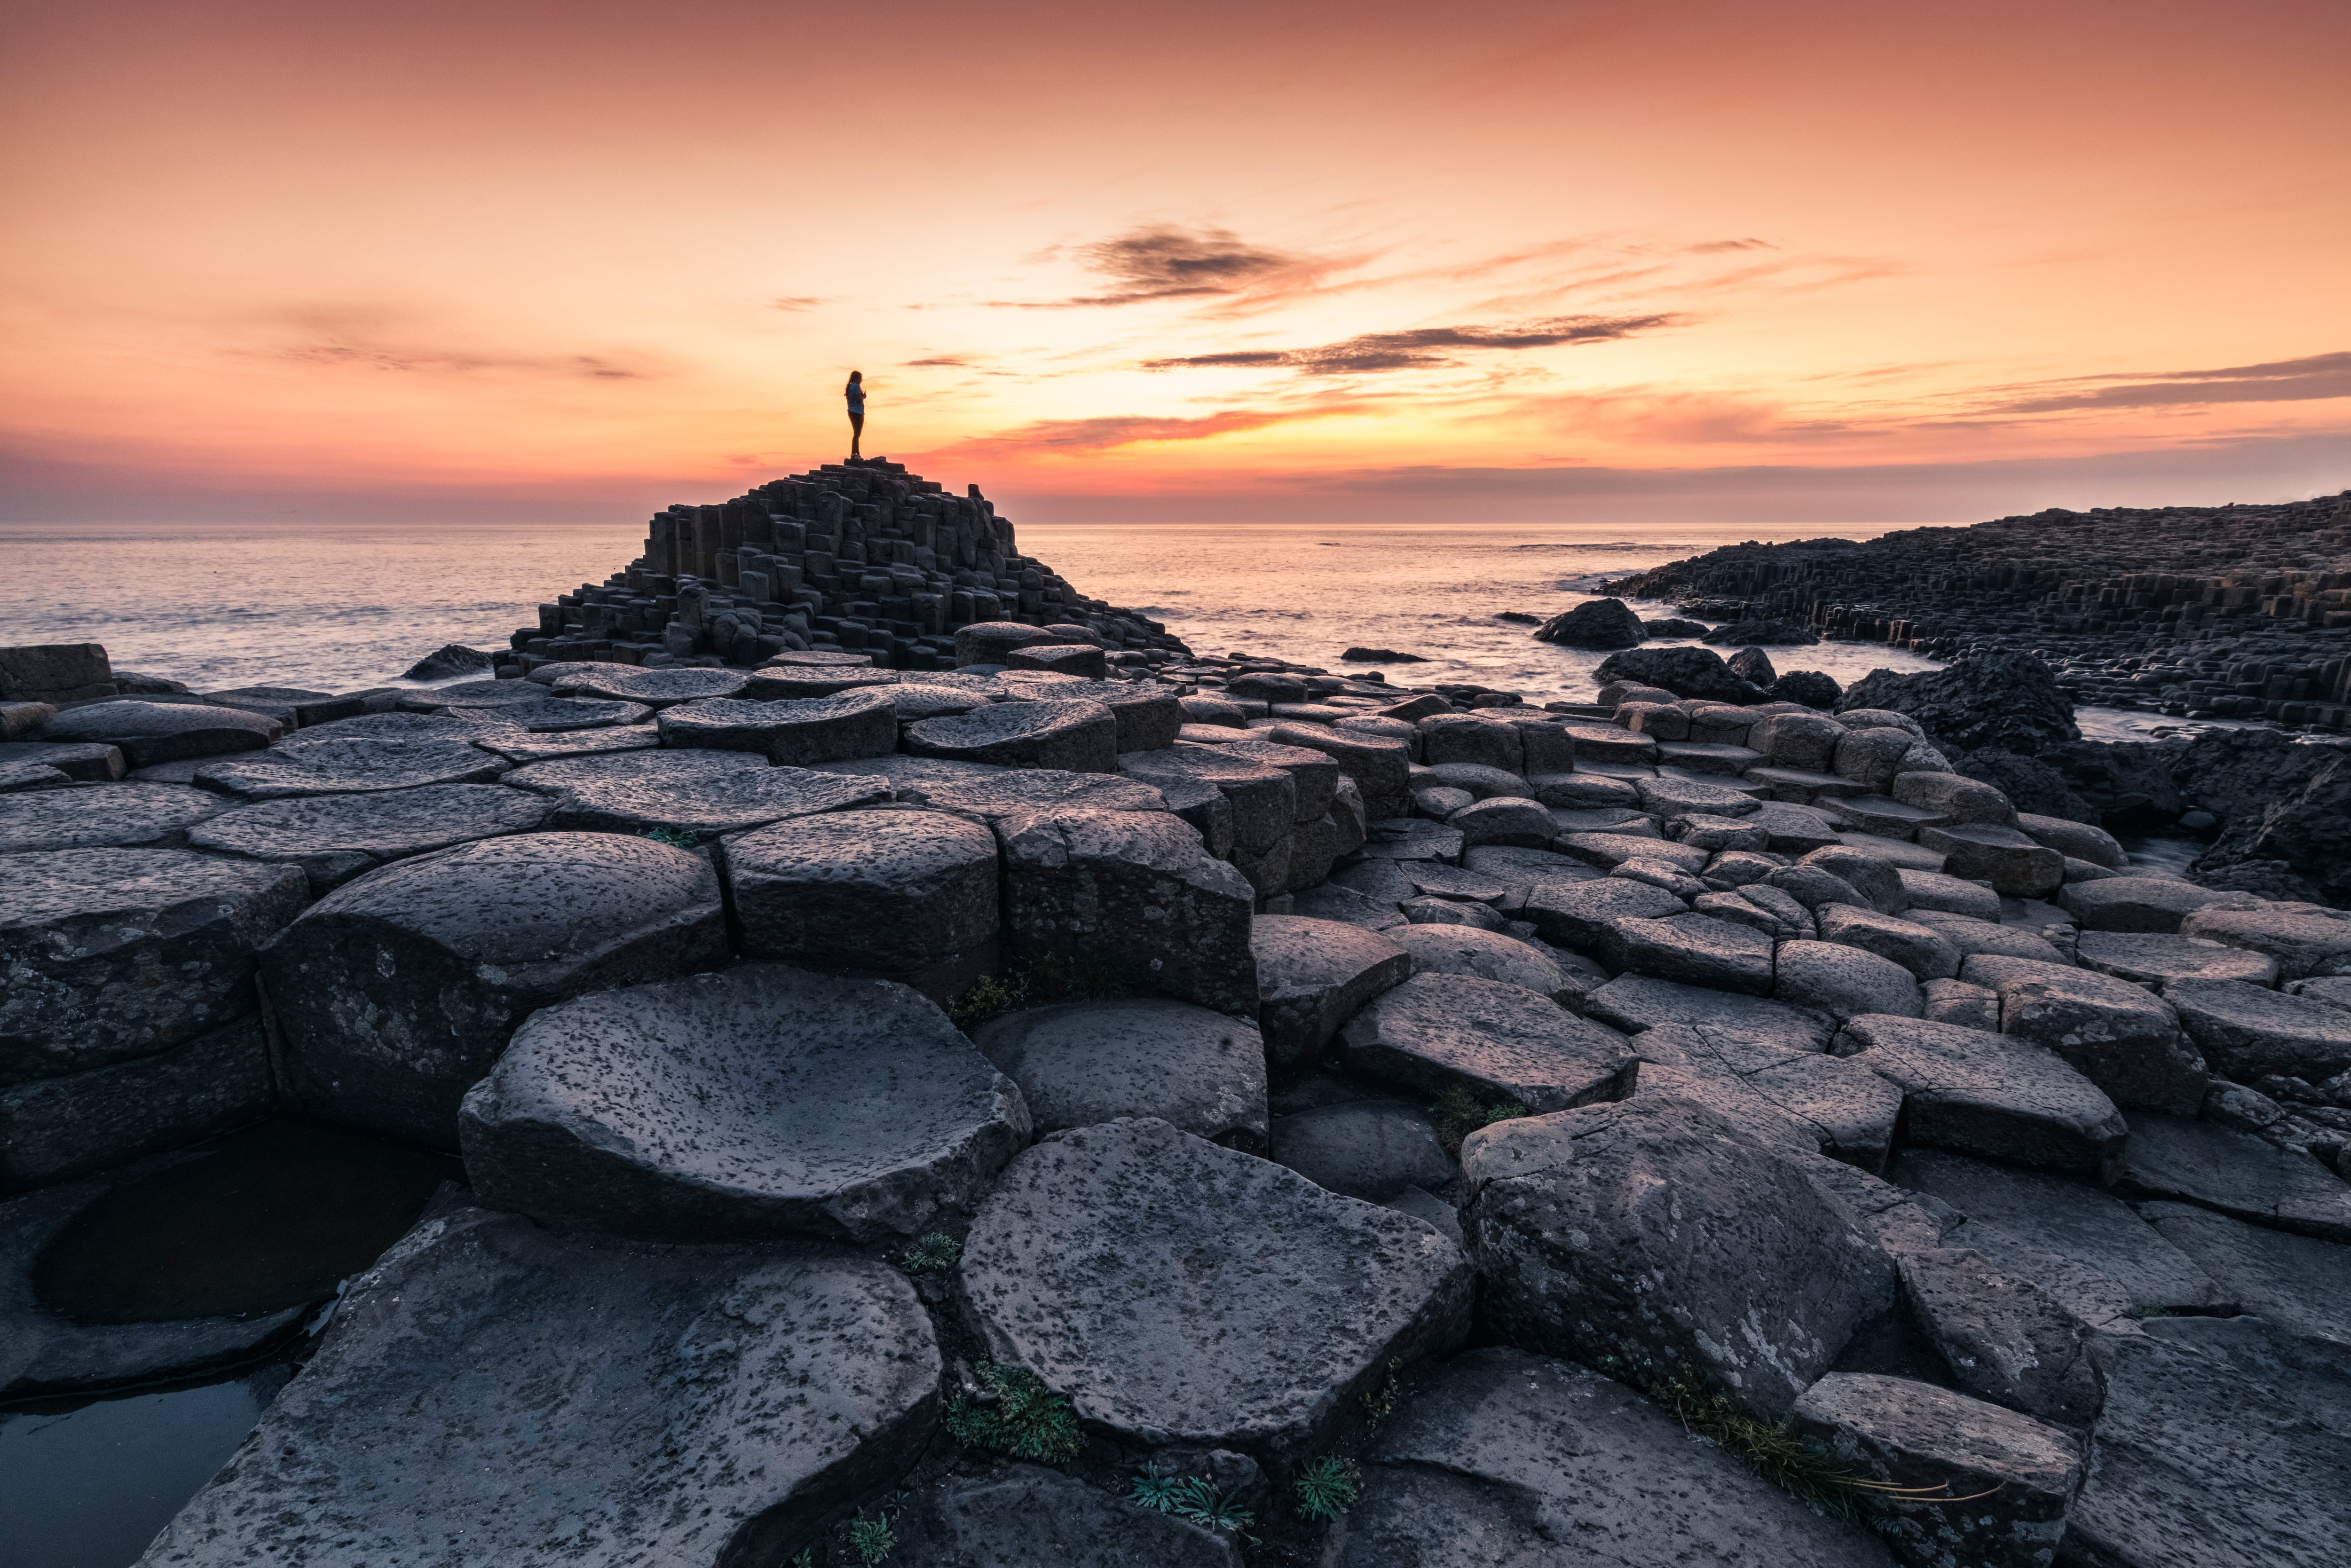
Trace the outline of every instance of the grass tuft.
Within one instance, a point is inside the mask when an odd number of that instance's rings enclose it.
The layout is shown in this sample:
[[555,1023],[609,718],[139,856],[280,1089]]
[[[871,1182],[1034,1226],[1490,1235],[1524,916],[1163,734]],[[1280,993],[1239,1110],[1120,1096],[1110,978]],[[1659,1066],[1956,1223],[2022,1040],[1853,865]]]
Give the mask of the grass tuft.
[[903,1249],[898,1259],[900,1267],[909,1274],[940,1271],[954,1268],[959,1262],[963,1249],[961,1242],[943,1232],[930,1232]]
[[952,1436],[967,1446],[1007,1453],[1020,1458],[1059,1463],[1074,1458],[1083,1448],[1084,1438],[1067,1398],[1048,1389],[1035,1375],[1020,1368],[983,1361],[973,1371],[983,1390],[979,1395],[957,1395],[949,1404],[944,1419]]
[[701,838],[694,830],[656,827],[643,831],[637,835],[661,844],[689,850],[698,847]]
[[1239,1505],[1237,1500],[1226,1495],[1205,1477],[1161,1478],[1153,1470],[1135,1478],[1129,1497],[1135,1504],[1175,1515],[1205,1528],[1242,1535],[1254,1519],[1253,1511]]
[[1463,1140],[1471,1133],[1503,1121],[1526,1117],[1531,1113],[1526,1105],[1509,1099],[1484,1104],[1467,1088],[1457,1086],[1445,1090],[1431,1109],[1438,1120],[1438,1136],[1448,1153],[1458,1159]]
[[1351,1509],[1361,1494],[1361,1479],[1353,1466],[1328,1454],[1311,1461],[1300,1472],[1292,1483],[1300,1512],[1311,1521],[1333,1521]]
[[1049,952],[1000,976],[984,975],[946,1008],[950,1019],[967,1032],[998,1015],[1023,1008],[1063,1002],[1121,999],[1134,993],[1113,963],[1095,957],[1069,958]]

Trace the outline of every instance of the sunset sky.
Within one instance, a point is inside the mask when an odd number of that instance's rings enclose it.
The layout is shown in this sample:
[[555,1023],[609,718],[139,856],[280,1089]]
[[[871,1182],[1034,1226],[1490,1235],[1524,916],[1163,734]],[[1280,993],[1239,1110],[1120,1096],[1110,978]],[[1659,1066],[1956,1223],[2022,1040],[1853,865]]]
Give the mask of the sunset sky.
[[1034,519],[1592,519],[1961,521],[2041,507],[2278,499],[2351,487],[2351,10],[2343,0],[1323,4],[766,4],[79,0],[10,8],[0,39],[8,235],[0,329],[0,516],[18,519],[599,517],[724,496],[846,450],[839,383],[862,367],[872,395],[868,446]]

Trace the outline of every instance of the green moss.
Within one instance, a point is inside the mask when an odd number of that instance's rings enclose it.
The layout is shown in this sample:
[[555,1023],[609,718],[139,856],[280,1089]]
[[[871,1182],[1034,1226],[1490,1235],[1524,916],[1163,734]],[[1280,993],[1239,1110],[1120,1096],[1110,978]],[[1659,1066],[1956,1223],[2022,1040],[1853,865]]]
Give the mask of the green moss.
[[690,850],[697,847],[700,841],[699,835],[693,830],[657,827],[643,831],[637,835],[664,845]]
[[1327,1454],[1305,1465],[1292,1482],[1299,1511],[1309,1520],[1326,1522],[1343,1516],[1356,1502],[1361,1491],[1360,1478],[1353,1465]]
[[1449,1154],[1458,1158],[1462,1143],[1469,1134],[1490,1124],[1531,1115],[1530,1108],[1520,1103],[1505,1100],[1483,1103],[1467,1088],[1457,1086],[1444,1091],[1431,1109],[1437,1119],[1439,1138]]
[[1069,1402],[1023,1369],[982,1361],[973,1371],[987,1397],[961,1394],[949,1402],[945,1419],[950,1433],[964,1445],[1009,1454],[1016,1458],[1058,1463],[1073,1459],[1083,1448],[1083,1437]]
[[932,1232],[922,1237],[903,1249],[898,1258],[900,1268],[911,1274],[939,1271],[953,1268],[959,1262],[963,1249],[960,1241],[942,1232]]

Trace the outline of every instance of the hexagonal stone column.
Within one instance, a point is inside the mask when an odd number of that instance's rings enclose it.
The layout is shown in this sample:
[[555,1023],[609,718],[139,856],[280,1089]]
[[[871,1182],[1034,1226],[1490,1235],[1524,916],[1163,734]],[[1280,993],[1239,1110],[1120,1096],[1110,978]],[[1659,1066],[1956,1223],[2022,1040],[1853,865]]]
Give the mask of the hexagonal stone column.
[[488,1071],[513,1030],[531,1011],[585,991],[645,982],[717,966],[728,956],[716,874],[695,853],[643,839],[595,833],[536,833],[486,841],[393,863],[344,885],[303,914],[263,955],[263,979],[286,1035],[282,1090],[309,1113],[448,1147],[455,1145],[457,1106],[467,1089]]
[[1312,1063],[1350,1018],[1368,1000],[1409,977],[1414,968],[1411,955],[1387,936],[1340,922],[1297,916],[1258,915],[1252,926],[1252,946],[1257,958],[1260,992],[1259,1021],[1271,1059],[1281,1064]]
[[314,738],[299,739],[262,751],[204,763],[192,777],[196,786],[251,800],[407,789],[434,785],[492,782],[508,769],[506,761],[457,738],[339,736],[331,726]]
[[1550,1112],[1614,1097],[1625,1088],[1635,1058],[1630,1042],[1614,1030],[1570,1013],[1550,998],[1515,985],[1463,975],[1432,974],[1413,977],[1364,1005],[1343,1030],[1348,1069],[1431,1095],[1459,1087],[1489,1101],[1512,1101],[1532,1111]]
[[365,1542],[373,1559],[575,1568],[783,1562],[815,1534],[838,1500],[884,1482],[915,1459],[935,1424],[941,1358],[928,1321],[906,1280],[879,1262],[557,1235],[519,1218],[463,1206],[423,1223],[352,1285],[320,1350],[224,1470],[186,1505],[141,1562],[150,1568],[202,1568],[312,1557],[319,1542]]
[[760,757],[737,752],[697,749],[665,749],[559,758],[516,770],[505,782],[557,798],[550,824],[561,829],[635,834],[655,828],[687,832],[705,838],[799,816],[874,803],[890,799],[889,782],[879,776],[770,766]]
[[1039,1134],[1127,1117],[1155,1116],[1191,1134],[1249,1152],[1263,1152],[1268,1137],[1266,1051],[1259,1031],[1243,1019],[1166,998],[1134,998],[1032,1008],[1004,1014],[980,1026],[972,1036],[979,1050],[1020,1087]]
[[904,747],[915,755],[1008,766],[1086,772],[1114,772],[1118,767],[1117,718],[1102,704],[1084,701],[1017,701],[991,705],[963,715],[921,720],[905,727]]
[[998,841],[987,827],[942,811],[869,809],[799,817],[726,840],[724,861],[744,954],[822,971],[900,980],[943,1002],[997,967],[999,892]]
[[1285,1168],[1190,1136],[1155,1118],[1117,1121],[1056,1134],[1013,1161],[970,1230],[960,1270],[972,1321],[998,1361],[1022,1366],[1067,1396],[1086,1426],[1145,1448],[1184,1443],[1236,1448],[1283,1468],[1313,1452],[1353,1416],[1356,1397],[1400,1364],[1451,1348],[1467,1331],[1471,1280],[1461,1251],[1426,1223],[1323,1190]]
[[1029,1116],[1019,1092],[925,999],[895,983],[841,979],[757,962],[721,972],[584,996],[533,1014],[488,1075],[465,1095],[459,1123],[469,1176],[484,1202],[563,1225],[672,1239],[740,1239],[803,1233],[855,1239],[922,1233],[948,1214],[969,1212],[994,1175],[1029,1138]]
[[296,864],[305,873],[314,894],[321,894],[386,862],[481,839],[535,830],[548,816],[551,802],[532,793],[495,785],[458,784],[359,795],[287,798],[240,807],[199,824],[190,836],[193,846],[259,861]]

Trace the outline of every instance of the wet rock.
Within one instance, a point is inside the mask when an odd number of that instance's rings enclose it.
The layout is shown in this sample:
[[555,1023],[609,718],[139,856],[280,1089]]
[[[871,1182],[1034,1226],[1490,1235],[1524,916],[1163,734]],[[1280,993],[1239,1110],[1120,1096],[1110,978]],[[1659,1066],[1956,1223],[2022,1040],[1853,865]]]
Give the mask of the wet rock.
[[442,785],[494,782],[508,770],[503,759],[457,739],[342,737],[330,726],[297,745],[279,746],[262,753],[209,761],[197,768],[192,780],[201,788],[252,800],[340,794],[372,793]]
[[1409,978],[1414,967],[1410,952],[1385,936],[1353,925],[1298,916],[1258,915],[1251,927],[1251,946],[1256,957],[1260,999],[1259,1019],[1269,1057],[1278,1065],[1312,1064],[1342,1027],[1371,998]]
[[2142,1218],[2212,1276],[2228,1281],[2231,1295],[2241,1311],[2270,1321],[2294,1333],[2351,1345],[2351,1249],[2339,1242],[2280,1231],[2189,1204],[2150,1201],[2139,1207]]
[[1124,984],[1140,992],[1165,994],[1220,1011],[1255,1017],[1259,1005],[1257,967],[1249,944],[1255,894],[1238,871],[1208,854],[1195,830],[1164,811],[1081,810],[1005,815],[996,822],[1004,871],[1005,930],[1017,954],[1033,962],[1049,955],[1064,964],[1104,965]]
[[189,838],[194,847],[265,862],[291,863],[301,868],[317,895],[387,862],[482,839],[537,830],[549,814],[549,802],[532,794],[495,785],[447,785],[347,796],[296,797],[236,807],[200,824]]
[[2282,981],[2351,973],[2351,920],[2337,912],[2302,906],[2271,906],[2252,909],[2204,908],[2184,916],[2179,928],[2181,935],[2201,937],[2266,955],[2277,960]]
[[997,839],[985,826],[939,811],[894,809],[829,812],[773,824],[726,840],[724,868],[741,949],[747,956],[778,960],[819,971],[901,981],[940,1001],[959,994],[996,966],[999,894]]
[[2262,1225],[2339,1243],[2351,1241],[2351,1186],[2312,1157],[2250,1134],[2187,1117],[2137,1111],[2129,1115],[2130,1138],[2126,1151],[2121,1184],[2132,1195],[2187,1201]]
[[1659,687],[1683,698],[1700,698],[1739,704],[1760,700],[1761,693],[1754,685],[1732,674],[1719,655],[1705,647],[1682,646],[1667,648],[1646,648],[1614,653],[1598,667],[1593,677],[1600,683],[1626,680]]
[[246,865],[172,850],[78,849],[10,856],[0,891],[0,1087],[87,1071],[180,1048],[256,1009],[252,981],[256,948],[299,911],[305,894],[301,875],[291,869]]
[[965,1568],[1032,1562],[1050,1563],[1063,1568],[1241,1568],[1242,1561],[1233,1539],[1179,1518],[1120,1499],[1059,1472],[1028,1465],[1012,1465],[1001,1473],[979,1478],[950,1478],[914,1496],[893,1525],[894,1540],[889,1561],[899,1568]]
[[[960,1270],[973,1323],[996,1360],[1022,1367],[1067,1396],[1087,1427],[1148,1448],[1193,1442],[1236,1449],[1284,1468],[1319,1448],[1353,1415],[1357,1395],[1425,1355],[1457,1345],[1468,1327],[1471,1277],[1460,1250],[1420,1220],[1322,1190],[1290,1170],[1185,1134],[1162,1121],[1137,1118],[1057,1134],[1013,1160],[969,1232]],[[1197,1271],[1196,1258],[1219,1259],[1212,1278]]]
[[1694,1029],[1718,1043],[1738,1042],[1772,1053],[1821,1051],[1835,1030],[1821,1015],[1765,999],[1625,974],[1590,993],[1585,1008],[1590,1017],[1635,1035],[1662,1026],[1677,1025]]
[[1961,977],[1994,988],[2001,998],[2001,1032],[2053,1051],[2099,1087],[2120,1107],[2193,1112],[2201,1103],[2209,1082],[2204,1061],[2180,1030],[2174,1009],[2140,988],[2108,976],[2014,958],[1975,956],[1967,960]]
[[777,701],[706,698],[674,705],[661,711],[656,722],[664,746],[754,752],[777,764],[796,767],[891,754],[898,747],[898,716],[892,694],[887,689],[859,689],[827,697]]
[[516,770],[504,782],[553,799],[552,826],[577,831],[636,834],[660,829],[707,838],[815,813],[872,804],[890,798],[890,785],[880,776],[771,767],[763,758],[737,752],[667,749],[557,759]]
[[670,977],[724,963],[727,949],[716,874],[693,853],[643,839],[596,833],[536,833],[488,840],[394,862],[338,889],[303,913],[263,954],[263,978],[286,1037],[280,1090],[308,1113],[445,1147],[455,1145],[459,1100],[492,1066],[516,1027],[532,1011],[584,992]]
[[[2316,1082],[2351,1067],[2351,1013],[2318,1001],[2234,979],[2180,978],[2165,985],[2162,995],[2176,1011],[2181,1027],[2217,1072],[2246,1082],[2273,1072]],[[2232,957],[2255,958],[2257,955],[2223,947],[2220,951]]]
[[1758,1476],[1625,1385],[1565,1362],[1500,1347],[1474,1349],[1448,1364],[1368,1451],[1363,1499],[1332,1530],[1325,1557],[1333,1568],[1477,1568],[1576,1560],[1559,1556],[1566,1541],[1577,1558],[1615,1568],[1669,1568],[1754,1562],[1822,1568],[1882,1568],[1890,1562],[1884,1544],[1862,1528],[1819,1514]]
[[1595,956],[1610,968],[1678,983],[1760,996],[1769,994],[1772,986],[1772,940],[1770,936],[1741,925],[1699,914],[1683,914],[1661,919],[1621,918],[1610,921],[1595,946]]
[[1844,1019],[1864,1014],[1886,1014],[1915,1019],[1922,1015],[1924,1004],[1915,976],[1894,961],[1843,944],[1802,940],[1779,943],[1775,955],[1773,997],[1783,1003]]
[[49,789],[0,796],[0,855],[78,848],[154,846],[173,847],[183,841],[187,829],[223,810],[228,803],[214,794],[169,783],[128,783],[98,789]]
[[1463,1176],[1475,1196],[1464,1211],[1465,1230],[1485,1286],[1483,1314],[1498,1336],[1519,1348],[1598,1363],[1613,1355],[1635,1367],[1690,1365],[1763,1416],[1781,1416],[1832,1362],[1856,1327],[1892,1302],[1892,1267],[1843,1204],[1823,1197],[1792,1165],[1740,1134],[1719,1115],[1686,1100],[1646,1097],[1495,1124],[1470,1135],[1463,1146]]
[[1255,1154],[1266,1147],[1268,1121],[1265,1051],[1262,1037],[1247,1020],[1165,998],[1134,998],[1033,1008],[1002,1015],[977,1028],[973,1038],[979,1050],[1020,1088],[1038,1135],[1126,1117],[1155,1116],[1186,1132]]
[[241,710],[198,704],[115,701],[87,704],[64,710],[43,725],[38,734],[44,743],[110,745],[121,750],[131,767],[142,768],[185,758],[206,758],[263,748],[286,732],[277,721]]
[[2103,1396],[2085,1345],[2087,1325],[2048,1291],[2029,1279],[2003,1271],[1992,1259],[1970,1248],[1938,1248],[1905,1251],[1897,1256],[1905,1305],[1959,1386],[1977,1396],[2065,1427],[2086,1429],[2095,1419]]
[[743,693],[749,677],[740,670],[689,667],[645,669],[624,665],[597,664],[555,681],[552,690],[559,696],[637,703],[659,709],[700,699],[735,697]]
[[[2082,931],[2075,944],[2074,956],[2081,967],[2143,985],[2162,987],[2175,981],[2239,981],[2268,989],[2275,985],[2276,962],[2263,955],[2199,938],[2158,934]],[[2210,1047],[2199,1038],[2198,1042],[2210,1055]]]
[[904,745],[914,755],[1014,767],[1102,773],[1118,769],[1118,723],[1112,712],[1099,703],[1081,702],[1012,702],[995,704],[962,716],[924,720],[905,727]]
[[1635,1054],[1619,1032],[1568,1012],[1549,998],[1516,986],[1462,975],[1416,975],[1365,1005],[1342,1030],[1349,1071],[1432,1096],[1459,1087],[1487,1102],[1510,1101],[1537,1112],[1554,1111],[1613,1096],[1623,1086]]
[[879,1262],[556,1235],[520,1218],[462,1207],[423,1223],[353,1285],[323,1346],[220,1473],[188,1503],[141,1561],[150,1568],[300,1560],[323,1541],[364,1541],[387,1562],[444,1559],[457,1540],[467,1560],[521,1564],[705,1564],[781,1558],[813,1536],[835,1504],[901,1472],[923,1448],[936,1420],[940,1355],[924,1311],[905,1279]]
[[2342,1483],[2351,1463],[2351,1372],[2341,1347],[2302,1338],[2257,1318],[2189,1318],[2150,1321],[2142,1333],[2100,1337],[2095,1354],[2107,1393],[2085,1479],[2071,1514],[2068,1554],[2083,1561],[2130,1564],[2134,1568],[2319,1568],[2337,1561],[2351,1523],[2351,1493]]
[[1604,598],[1589,601],[1547,621],[1532,633],[1536,638],[1557,644],[1588,650],[1630,649],[1646,639],[1647,633],[1639,617],[1619,599]]
[[1591,987],[1589,977],[1572,974],[1544,951],[1515,937],[1469,927],[1412,925],[1392,933],[1392,939],[1412,957],[1412,973],[1468,976],[1513,985],[1546,997],[1571,1010],[1580,1012]]
[[2122,1116],[2104,1092],[2052,1054],[1998,1034],[1917,1019],[1864,1016],[1850,1019],[1833,1048],[1901,1087],[1905,1099],[1904,1134],[1912,1143],[2096,1181],[2109,1180],[2118,1170],[2126,1129]]
[[1418,1104],[1390,1099],[1366,1099],[1320,1106],[1274,1119],[1271,1128],[1270,1158],[1325,1189],[1368,1201],[1384,1203],[1409,1188],[1441,1189],[1451,1180],[1455,1168],[1428,1114]]
[[47,768],[78,781],[107,782],[121,779],[129,768],[120,747],[107,744],[70,744],[27,741],[0,742],[0,767]]
[[[248,1017],[235,1019],[152,1054],[0,1088],[0,1185],[22,1188],[88,1175],[157,1151],[180,1146],[254,1120],[268,1112],[275,1100],[268,1057],[259,1019]],[[235,1005],[250,1005],[239,995]]]
[[1029,1116],[1019,1092],[926,999],[894,983],[832,978],[774,964],[748,963],[725,971],[581,996],[535,1013],[463,1103],[459,1123],[468,1177],[483,1202],[556,1225],[668,1240],[738,1240],[801,1234],[863,1240],[924,1233],[949,1216],[970,1213],[996,1173],[1029,1140]]
[[486,674],[494,668],[494,661],[489,653],[465,645],[451,643],[414,663],[400,678],[419,681],[444,680],[468,674]]
[[1980,1563],[1984,1568],[2042,1568],[2064,1535],[2067,1511],[2083,1478],[2083,1456],[2074,1437],[2013,1411],[1909,1378],[1834,1372],[1806,1391],[1795,1405],[1798,1427],[1823,1443],[1834,1456],[1866,1479],[1911,1493],[1885,1500],[1882,1527],[1907,1563]]
[[1831,904],[1820,906],[1815,912],[1820,940],[1855,947],[1895,962],[1921,981],[1956,978],[1962,959],[1959,951],[1934,927],[1850,905]]

